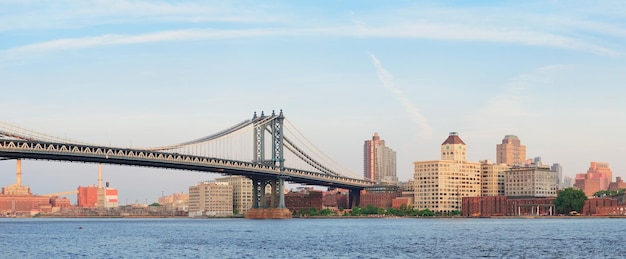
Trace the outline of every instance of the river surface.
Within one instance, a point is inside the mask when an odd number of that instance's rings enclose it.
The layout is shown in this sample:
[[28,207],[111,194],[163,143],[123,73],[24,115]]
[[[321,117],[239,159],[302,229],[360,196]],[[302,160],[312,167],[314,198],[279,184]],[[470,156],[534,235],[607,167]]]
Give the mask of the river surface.
[[8,219],[0,219],[0,258],[7,258],[480,258],[626,258],[626,219],[590,218],[515,219],[455,219],[391,218],[259,220],[236,219],[52,219],[48,218]]

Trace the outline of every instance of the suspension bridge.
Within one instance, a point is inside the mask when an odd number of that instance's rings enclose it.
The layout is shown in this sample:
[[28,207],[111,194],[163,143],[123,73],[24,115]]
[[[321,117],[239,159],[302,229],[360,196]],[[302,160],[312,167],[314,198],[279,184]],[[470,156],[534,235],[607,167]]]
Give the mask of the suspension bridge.
[[[358,205],[360,190],[369,187],[373,187],[375,183],[361,178],[356,174],[340,165],[314,145],[286,119],[281,110],[277,115],[274,111],[271,115],[253,113],[253,117],[215,134],[187,142],[166,146],[135,148],[98,145],[55,137],[1,122],[0,127],[0,159],[28,159],[111,164],[186,170],[244,176],[253,181],[253,209],[277,208],[285,210],[284,195],[284,187],[285,181],[302,184],[334,187],[349,189],[349,206]],[[265,189],[268,184],[272,187],[270,202],[266,202]]]

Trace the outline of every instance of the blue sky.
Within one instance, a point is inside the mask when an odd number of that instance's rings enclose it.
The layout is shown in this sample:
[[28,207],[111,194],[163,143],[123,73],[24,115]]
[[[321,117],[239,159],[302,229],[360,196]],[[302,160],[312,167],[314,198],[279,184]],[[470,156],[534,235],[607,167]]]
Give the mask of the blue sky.
[[[609,161],[615,176],[626,177],[624,125],[626,86],[626,4],[621,1],[417,1],[382,2],[378,1],[272,1],[261,3],[254,1],[0,1],[0,120],[48,134],[101,144],[148,146],[168,145],[209,135],[250,117],[254,111],[283,109],[288,119],[327,155],[356,172],[362,172],[362,145],[376,131],[397,154],[398,176],[402,181],[412,177],[412,161],[439,159],[439,146],[451,131],[457,131],[468,146],[468,160],[495,159],[495,147],[506,134],[516,134],[527,147],[527,157],[541,156],[546,163],[561,163],[567,176],[586,171],[591,161]],[[186,191],[189,185],[217,175],[198,173],[105,165],[105,179],[120,190],[121,202],[152,201],[163,193]],[[97,166],[90,164],[24,161],[24,181],[36,194],[73,190],[80,185],[95,184]],[[14,161],[0,161],[0,186],[14,183]]]

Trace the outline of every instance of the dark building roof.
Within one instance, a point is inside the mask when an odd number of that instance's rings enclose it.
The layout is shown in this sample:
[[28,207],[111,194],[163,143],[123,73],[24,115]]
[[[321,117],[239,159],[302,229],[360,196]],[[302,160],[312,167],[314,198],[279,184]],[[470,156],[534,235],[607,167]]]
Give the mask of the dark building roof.
[[456,132],[450,132],[449,136],[442,144],[442,145],[449,144],[461,144],[465,145],[465,144],[458,135],[458,133]]

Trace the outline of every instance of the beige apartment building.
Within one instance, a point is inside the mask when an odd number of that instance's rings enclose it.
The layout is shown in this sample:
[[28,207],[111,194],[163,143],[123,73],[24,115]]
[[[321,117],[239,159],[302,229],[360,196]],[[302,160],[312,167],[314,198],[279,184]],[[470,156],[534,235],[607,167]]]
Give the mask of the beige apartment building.
[[505,173],[505,195],[511,197],[557,197],[557,189],[556,172],[550,170],[550,168],[546,166],[526,166],[522,167],[514,166]]
[[481,163],[481,168],[482,180],[481,184],[482,190],[482,196],[505,196],[505,172],[509,170],[510,166],[506,164],[495,164],[488,160],[482,160]]
[[441,144],[441,160],[423,161],[414,162],[414,208],[422,210],[427,209],[438,212],[442,212],[461,211],[462,197],[475,197],[481,195],[481,164],[476,162],[470,162],[466,161],[466,146],[456,132],[451,132],[448,138]]
[[207,216],[214,217],[233,216],[233,187],[226,182],[201,182],[196,185],[189,187],[189,217],[198,217]]
[[222,178],[217,178],[216,181],[219,182],[226,182],[233,187],[233,209],[234,213],[239,214],[245,214],[246,211],[251,208],[253,203],[252,192],[252,180],[246,177],[242,176],[229,176]]
[[501,144],[497,144],[496,148],[497,164],[520,165],[525,164],[526,160],[526,146],[522,145],[518,137],[514,135],[506,135],[503,140]]

